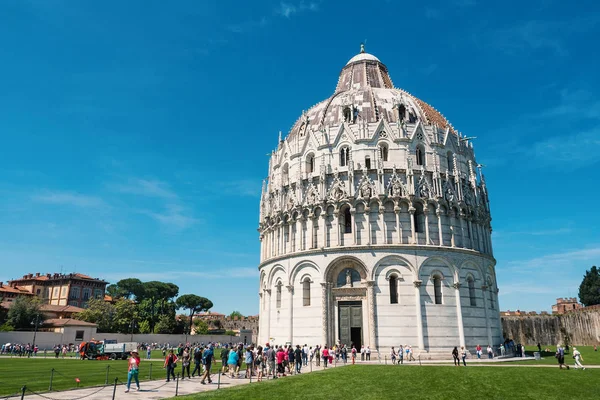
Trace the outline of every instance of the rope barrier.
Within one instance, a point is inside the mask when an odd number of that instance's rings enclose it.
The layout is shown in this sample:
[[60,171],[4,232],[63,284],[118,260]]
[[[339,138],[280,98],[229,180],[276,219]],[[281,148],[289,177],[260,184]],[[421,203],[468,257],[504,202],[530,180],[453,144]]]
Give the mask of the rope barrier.
[[80,400],[89,397],[98,393],[106,388],[106,386],[104,386],[99,389],[91,393],[79,397],[68,399],[58,399],[50,397],[34,391],[28,388],[26,390],[32,394],[43,398],[49,400]]

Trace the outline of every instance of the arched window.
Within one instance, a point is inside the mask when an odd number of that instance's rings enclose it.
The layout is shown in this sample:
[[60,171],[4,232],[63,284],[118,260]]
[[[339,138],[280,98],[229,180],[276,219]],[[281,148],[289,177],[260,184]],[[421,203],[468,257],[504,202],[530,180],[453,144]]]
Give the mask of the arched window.
[[311,304],[311,298],[310,277],[305,277],[302,283],[303,287],[303,306],[310,306]]
[[285,164],[282,169],[282,181],[283,185],[288,185],[289,183],[289,168],[288,164]]
[[396,275],[391,275],[389,278],[390,301],[390,304],[398,304],[398,279]]
[[452,174],[453,172],[454,167],[453,162],[453,156],[452,152],[449,151],[447,154],[447,167],[448,173]]
[[306,171],[308,174],[312,174],[315,170],[315,161],[314,156],[313,154],[309,154],[306,158]]
[[477,305],[476,299],[475,288],[474,280],[471,276],[467,279],[468,285],[470,304],[471,306],[476,307]]
[[371,169],[371,160],[370,156],[366,156],[365,159],[365,168],[367,169]]
[[350,210],[350,207],[346,207],[343,212],[344,233],[352,233],[352,218]]
[[425,231],[425,217],[423,209],[423,206],[420,204],[416,204],[415,207],[414,220],[415,232],[418,233],[424,233]]
[[420,166],[424,166],[426,165],[425,160],[425,151],[422,145],[418,145],[416,149],[416,164]]
[[493,288],[493,286],[492,282],[488,281],[488,287],[490,303],[490,309],[494,310],[495,308],[494,296],[495,294],[492,288]]
[[340,166],[343,167],[348,166],[349,162],[350,153],[350,149],[348,147],[344,147],[340,149]]
[[276,308],[281,308],[281,301],[282,287],[282,283],[280,282],[277,283],[276,296]]
[[433,280],[435,304],[442,304],[442,293],[441,278],[438,276],[434,276]]
[[351,107],[347,106],[343,108],[343,117],[345,122],[351,122],[352,120],[352,111]]
[[381,160],[384,161],[388,161],[388,147],[386,143],[381,143],[379,146],[381,156]]

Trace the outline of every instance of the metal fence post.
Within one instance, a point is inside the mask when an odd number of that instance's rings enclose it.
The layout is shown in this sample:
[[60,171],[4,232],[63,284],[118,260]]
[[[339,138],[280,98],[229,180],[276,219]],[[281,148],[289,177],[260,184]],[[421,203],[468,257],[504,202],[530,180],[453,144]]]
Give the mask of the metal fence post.
[[21,400],[23,400],[25,395],[26,390],[26,386],[24,385],[21,390],[22,391],[21,396]]
[[175,397],[179,396],[178,395],[178,391],[179,379],[179,374],[178,372],[176,379],[176,388]]
[[149,373],[149,380],[152,380],[152,368],[153,364],[151,363],[150,362]]
[[218,384],[217,389],[220,389],[220,379],[221,373],[219,370],[218,377]]
[[50,381],[49,388],[49,389],[47,390],[52,391],[53,381],[54,372],[54,368],[52,368],[51,371]]
[[387,365],[387,356],[384,357],[385,361],[385,365]]
[[112,399],[113,400],[114,400],[116,395],[116,391],[118,379],[119,378],[115,377],[114,384]]
[[110,365],[107,365],[106,375],[105,380],[105,385],[108,385],[109,377],[109,375]]

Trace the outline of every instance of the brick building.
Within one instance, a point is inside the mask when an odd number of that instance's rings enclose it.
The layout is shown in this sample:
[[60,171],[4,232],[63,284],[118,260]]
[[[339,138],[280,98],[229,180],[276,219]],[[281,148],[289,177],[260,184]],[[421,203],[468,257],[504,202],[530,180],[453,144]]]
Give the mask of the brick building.
[[[44,275],[39,273],[28,274],[19,279],[9,281],[8,286],[19,291],[23,295],[32,294],[40,298],[47,304],[64,306],[68,305],[85,308],[89,299],[94,298],[104,298],[105,294],[105,290],[108,282],[79,273],[61,274],[57,273]],[[10,301],[10,298],[5,299]]]
[[557,303],[554,305],[552,305],[552,314],[564,314],[572,311],[577,310],[583,307],[574,296],[573,298],[557,298]]

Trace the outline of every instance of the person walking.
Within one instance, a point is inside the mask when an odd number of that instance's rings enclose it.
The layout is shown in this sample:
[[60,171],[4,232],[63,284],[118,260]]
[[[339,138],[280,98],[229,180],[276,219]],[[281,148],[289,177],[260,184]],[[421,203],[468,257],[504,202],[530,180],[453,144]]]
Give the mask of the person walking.
[[365,351],[366,361],[370,361],[371,350],[369,346],[368,345]]
[[390,356],[392,364],[393,365],[395,364],[396,358],[396,353],[394,347],[391,347]]
[[199,346],[194,349],[194,354],[193,356],[195,367],[193,371],[191,376],[194,377],[197,373],[199,377],[202,373],[201,369],[202,357],[202,350]]
[[234,379],[236,377],[237,373],[236,371],[238,367],[239,355],[237,351],[234,350],[236,349],[231,349],[231,350],[228,355],[228,360],[227,362],[229,369],[230,378]]
[[354,345],[353,344],[351,351],[352,363],[354,366],[356,359],[357,351]]
[[307,366],[308,364],[308,359],[309,349],[307,345],[306,343],[302,349],[302,356],[303,366]]
[[453,350],[452,349],[452,354],[455,367],[456,366],[460,366],[459,356],[459,352],[457,347],[455,346]]
[[220,356],[222,365],[221,372],[222,376],[226,375],[228,368],[228,359],[229,351],[230,351],[227,345],[221,349],[221,351]]
[[479,344],[476,346],[476,350],[477,358],[480,359],[481,359],[482,352],[482,348]]
[[463,364],[466,368],[466,362],[467,352],[463,345],[462,347],[461,345],[461,353]]
[[246,349],[245,356],[246,369],[245,374],[245,378],[249,378],[253,375],[254,357],[252,350],[252,346],[248,346]]
[[167,380],[165,381],[169,382],[171,377],[172,377],[174,381],[176,379],[174,371],[176,367],[176,364],[178,360],[178,358],[174,353],[171,349],[165,359],[164,368],[166,368],[167,374]]
[[314,353],[314,355],[316,362],[316,366],[318,367],[320,366],[321,356],[321,351],[320,346],[316,346]]
[[277,371],[277,377],[287,376],[285,374],[285,368],[284,363],[286,355],[286,353],[281,346],[280,346],[277,351],[276,355]]
[[557,350],[555,356],[557,359],[559,365],[559,369],[563,369],[563,367],[564,365],[568,371],[570,368],[569,366],[565,364],[564,357],[564,349],[560,344],[558,345],[557,346]]
[[188,379],[191,379],[190,373],[191,357],[189,351],[190,350],[186,347],[183,351],[182,356],[182,375],[181,379],[184,380],[187,372],[187,375]]
[[257,351],[255,359],[255,364],[257,372],[257,381],[262,381],[263,376],[263,372],[265,368],[265,361],[262,348],[260,345],[257,347]]
[[487,349],[488,359],[493,359],[493,350],[491,346],[489,345],[488,344]]
[[204,374],[202,375],[201,384],[204,384],[207,379],[209,384],[212,383],[211,376],[211,367],[214,355],[212,343],[209,343],[207,349],[206,348],[202,354],[202,363],[204,366]]
[[404,352],[403,346],[401,344],[398,349],[397,355],[398,353],[398,360],[399,358],[397,365],[403,364]]
[[151,355],[152,351],[150,346],[147,346],[147,360],[150,360],[151,359]]
[[295,350],[294,350],[295,370],[296,374],[300,374],[301,373],[302,361],[302,351],[300,347],[300,345],[297,345]]
[[266,345],[267,346],[267,350],[265,356],[266,356],[267,368],[267,380],[270,375],[276,376],[276,352],[274,348],[274,346],[270,346],[268,342]]
[[577,369],[582,368],[582,370],[585,370],[585,368],[581,363],[582,360],[583,362],[583,358],[581,354],[577,349],[576,347],[573,347],[573,357],[575,360],[575,368]]
[[329,360],[329,351],[327,347],[328,346],[324,346],[324,348],[322,352],[323,364],[323,365],[325,369],[327,368],[327,364]]
[[137,351],[132,351],[128,361],[128,376],[126,388],[125,393],[127,393],[130,391],[131,381],[135,379],[136,386],[138,392],[140,390],[139,377],[139,365],[141,360]]

